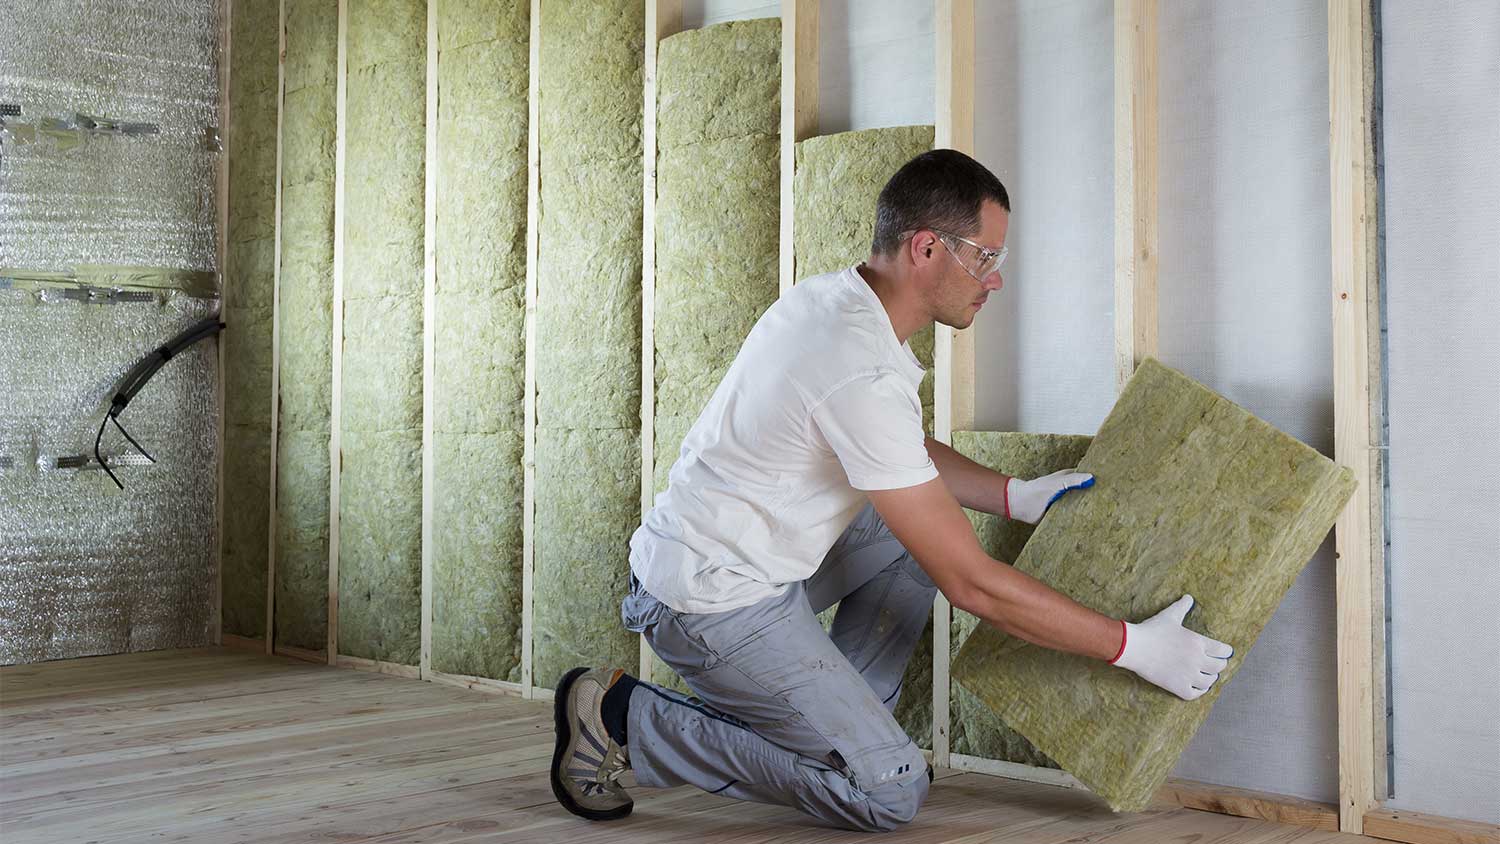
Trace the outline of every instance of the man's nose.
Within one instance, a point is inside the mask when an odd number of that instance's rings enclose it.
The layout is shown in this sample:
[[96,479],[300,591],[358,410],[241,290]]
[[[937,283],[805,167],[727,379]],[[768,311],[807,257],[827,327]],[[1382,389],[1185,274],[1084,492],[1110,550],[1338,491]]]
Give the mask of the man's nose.
[[985,290],[997,291],[1003,288],[1004,284],[1004,280],[1002,274],[997,270],[987,275],[982,284]]

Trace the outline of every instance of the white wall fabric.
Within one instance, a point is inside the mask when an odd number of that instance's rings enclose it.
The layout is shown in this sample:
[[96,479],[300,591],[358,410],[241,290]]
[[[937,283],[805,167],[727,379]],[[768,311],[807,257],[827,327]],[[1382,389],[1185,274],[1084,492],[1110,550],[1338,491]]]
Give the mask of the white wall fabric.
[[[1332,453],[1332,368],[1326,3],[1301,0],[1230,4],[1201,0],[1162,4],[1160,42],[1160,323],[1160,358],[1327,455]],[[1331,541],[1319,550],[1284,600],[1175,770],[1176,776],[1334,802],[1338,792],[1334,572]]]
[[1113,20],[1110,0],[1024,0],[978,4],[976,19],[975,153],[1006,185],[1012,204],[1004,288],[980,314],[976,327],[976,425],[980,429],[1092,435],[1113,405]]
[[1431,5],[1407,1],[1384,5],[1383,42],[1388,335],[1393,719],[1395,808],[1500,823],[1500,582],[1500,510],[1495,489],[1500,473],[1500,349],[1495,340],[1500,308],[1500,5],[1488,2]]

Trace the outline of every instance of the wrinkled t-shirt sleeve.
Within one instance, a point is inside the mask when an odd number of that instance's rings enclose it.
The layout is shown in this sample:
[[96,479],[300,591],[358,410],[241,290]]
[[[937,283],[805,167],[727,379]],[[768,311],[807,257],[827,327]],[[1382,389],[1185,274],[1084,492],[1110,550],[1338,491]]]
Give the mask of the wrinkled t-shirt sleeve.
[[812,421],[839,460],[852,487],[865,491],[903,488],[924,483],[939,475],[926,450],[920,401],[914,388],[896,373],[878,372],[852,379],[836,389],[812,410]]

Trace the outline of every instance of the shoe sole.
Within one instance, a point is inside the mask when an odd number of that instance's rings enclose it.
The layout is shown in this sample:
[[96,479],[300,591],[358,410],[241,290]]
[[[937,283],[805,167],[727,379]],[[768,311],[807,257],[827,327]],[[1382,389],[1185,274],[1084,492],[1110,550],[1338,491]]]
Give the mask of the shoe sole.
[[629,815],[633,809],[633,803],[628,803],[615,809],[605,810],[588,809],[576,803],[563,784],[559,773],[564,767],[571,750],[572,738],[567,709],[571,687],[578,677],[590,670],[586,667],[578,667],[567,672],[558,683],[554,692],[555,747],[550,773],[550,782],[553,793],[558,802],[571,813],[592,821],[605,821],[621,819]]

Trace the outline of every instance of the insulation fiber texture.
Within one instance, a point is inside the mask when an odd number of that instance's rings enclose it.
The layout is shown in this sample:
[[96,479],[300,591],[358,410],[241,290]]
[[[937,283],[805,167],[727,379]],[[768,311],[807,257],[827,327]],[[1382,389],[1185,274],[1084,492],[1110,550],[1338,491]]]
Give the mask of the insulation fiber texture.
[[422,381],[426,28],[425,4],[411,0],[354,0],[348,11],[347,53],[344,314],[340,492],[339,651],[345,655],[416,665],[420,648]]
[[[712,394],[757,319],[779,294],[779,148],[780,20],[762,19],[726,23],[672,35],[659,45],[657,135],[658,142],[656,215],[654,476],[656,491],[664,490],[684,436]],[[658,660],[652,680],[681,690],[685,688],[671,670]]]
[[[1035,477],[1057,469],[1076,466],[1088,444],[1089,437],[990,432],[955,432],[953,446],[966,456],[1003,473],[1024,478]],[[955,682],[951,687],[950,747],[952,752],[1035,765],[1052,765],[1021,736],[1008,729],[985,706]],[[914,651],[902,683],[902,692],[895,714],[905,730],[923,747],[930,747],[932,732],[932,624],[930,619]],[[1031,525],[969,510],[968,514],[982,545],[991,556],[1001,561],[1013,561],[1031,533]],[[978,621],[975,617],[954,608],[950,637],[952,654]]]
[[[930,126],[906,126],[847,132],[808,139],[796,144],[796,167],[793,187],[795,275],[798,280],[851,266],[869,256],[878,194],[897,169],[919,154],[932,148],[935,130]],[[932,369],[933,331],[929,326],[911,337],[909,344],[924,368]],[[933,417],[932,376],[925,378],[919,390],[928,429]]]
[[229,127],[229,210],[223,321],[225,444],[223,566],[223,632],[257,638],[265,635],[266,591],[270,497],[270,439],[278,62],[278,7],[258,0],[238,0],[232,6],[230,97],[234,104]]
[[[954,432],[953,447],[968,458],[1008,476],[1029,479],[1079,465],[1092,439],[1086,436],[997,432]],[[955,753],[1053,768],[1057,766],[1028,741],[1008,727],[962,685],[952,683],[951,747]],[[991,557],[1007,563],[1017,560],[1035,528],[1027,523],[975,511],[967,511],[982,546]],[[951,633],[954,656],[959,646],[980,622],[974,615],[954,609]]]
[[628,539],[640,519],[641,137],[644,6],[627,0],[561,0],[541,5],[540,104],[540,206],[536,325],[536,459],[533,658],[535,683],[549,686],[567,669],[584,664],[633,665],[638,658],[638,640],[619,623],[619,604],[628,583]]
[[1035,647],[980,625],[961,647],[953,675],[1009,725],[1120,811],[1142,810],[1165,779],[1293,581],[1324,538],[1355,487],[1352,473],[1178,372],[1149,358],[1135,373],[1079,465],[1099,481],[1086,495],[1066,496],[1051,508],[1014,565],[1102,613],[1139,623],[1187,593],[1197,599],[1186,626],[1237,648],[1218,684],[1200,699],[1189,703],[1103,662]]
[[779,294],[779,139],[780,21],[765,19],[721,24],[672,36],[659,45],[659,78],[655,340],[656,488],[662,490],[684,434],[706,404],[757,319]]
[[522,0],[442,1],[437,4],[439,109],[437,119],[436,295],[433,399],[434,501],[432,627],[432,665],[438,671],[520,681],[523,417],[526,254],[529,3]]
[[329,450],[332,386],[331,382],[334,172],[337,54],[337,3],[326,0],[287,0],[285,74],[282,121],[282,204],[281,233],[279,430],[278,434],[275,630],[277,644],[314,650],[326,648],[327,621],[329,514]]

